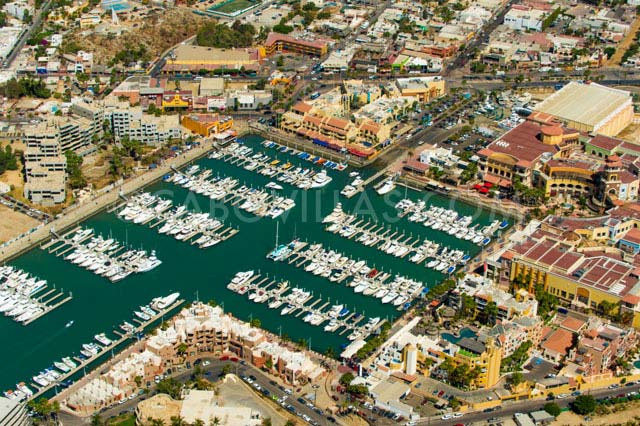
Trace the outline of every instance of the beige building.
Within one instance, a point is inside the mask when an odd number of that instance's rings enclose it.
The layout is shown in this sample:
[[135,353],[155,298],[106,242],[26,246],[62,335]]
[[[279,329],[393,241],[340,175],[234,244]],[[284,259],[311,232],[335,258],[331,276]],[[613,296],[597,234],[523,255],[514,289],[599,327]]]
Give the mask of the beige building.
[[423,77],[401,78],[396,80],[396,84],[402,96],[417,98],[418,102],[426,103],[445,95],[445,80],[438,76],[433,77]]
[[555,93],[536,106],[534,110],[554,116],[564,122],[567,127],[583,132],[614,136],[618,134],[631,123],[634,115],[632,100],[629,92],[592,83],[588,84],[572,81]]
[[227,406],[224,400],[216,395],[214,391],[189,390],[182,401],[177,401],[164,394],[159,394],[140,402],[136,410],[136,419],[138,425],[151,425],[151,419],[163,420],[165,424],[171,424],[171,417],[180,417],[188,424],[193,424],[198,420],[202,420],[205,425],[213,424],[214,419],[218,419],[217,426],[259,426],[262,421],[260,414],[249,407]]

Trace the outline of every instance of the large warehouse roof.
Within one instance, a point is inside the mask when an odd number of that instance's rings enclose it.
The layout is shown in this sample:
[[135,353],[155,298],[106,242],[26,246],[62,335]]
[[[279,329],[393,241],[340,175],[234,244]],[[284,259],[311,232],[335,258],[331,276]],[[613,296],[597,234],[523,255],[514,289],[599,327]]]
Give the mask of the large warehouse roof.
[[576,82],[571,82],[536,106],[535,110],[555,116],[562,120],[575,122],[591,126],[600,124],[614,114],[618,108],[630,101],[630,93],[625,91],[611,88],[592,83],[588,84]]

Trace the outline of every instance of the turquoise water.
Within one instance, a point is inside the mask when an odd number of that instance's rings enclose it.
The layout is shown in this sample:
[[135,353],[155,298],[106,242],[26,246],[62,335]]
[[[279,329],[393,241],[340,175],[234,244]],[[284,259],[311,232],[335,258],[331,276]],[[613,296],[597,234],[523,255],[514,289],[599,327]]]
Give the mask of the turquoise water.
[[464,328],[460,330],[459,335],[458,337],[450,333],[442,333],[442,338],[454,344],[457,344],[461,339],[466,338],[472,338],[477,337],[477,333],[472,330],[468,328]]
[[[154,229],[121,221],[112,213],[103,212],[81,224],[135,246],[156,251],[163,264],[151,272],[129,277],[117,283],[112,283],[37,247],[9,263],[47,280],[49,284],[73,293],[73,300],[26,327],[4,317],[0,318],[0,333],[3,337],[4,349],[0,354],[0,389],[13,387],[16,382],[29,379],[39,371],[50,366],[53,361],[79,352],[81,344],[91,341],[96,333],[110,331],[124,320],[131,321],[133,311],[153,298],[177,291],[188,301],[213,299],[224,305],[225,310],[242,319],[259,318],[264,328],[288,336],[294,340],[306,339],[314,349],[323,352],[330,346],[338,350],[348,339],[303,322],[300,318],[280,316],[279,310],[271,310],[264,304],[256,304],[226,289],[226,285],[235,272],[252,269],[275,278],[287,279],[293,284],[313,291],[315,297],[330,298],[370,317],[378,316],[392,320],[399,312],[376,299],[353,293],[352,289],[313,275],[286,263],[274,263],[264,257],[275,245],[276,223],[271,219],[259,219],[169,183],[159,182],[146,189],[173,199],[175,204],[184,203],[189,209],[207,211],[241,230],[234,237],[216,246],[203,250],[159,233]],[[321,242],[354,258],[367,259],[370,266],[419,279],[429,287],[440,281],[444,275],[402,259],[396,258],[325,231],[320,221],[340,200],[346,210],[378,222],[387,221],[391,227],[476,254],[480,249],[472,244],[397,217],[393,205],[405,195],[405,189],[399,189],[383,198],[370,190],[347,201],[338,193],[349,180],[350,168],[343,172],[329,171],[334,181],[322,190],[305,192],[284,184],[283,193],[295,199],[297,207],[279,218],[279,240],[285,242],[296,237],[313,242]],[[429,197],[429,203],[456,209],[463,214],[473,214],[477,223],[486,224],[499,217],[485,211],[432,194],[407,191],[406,195],[412,198]],[[218,160],[202,159],[197,164],[213,169],[215,174],[230,175],[255,185],[265,185],[270,179]],[[282,160],[310,164],[294,157],[261,147],[259,137],[247,137],[245,141]],[[74,326],[65,329],[65,323],[74,319]]]
[[640,369],[640,360],[638,360],[633,363],[634,367]]

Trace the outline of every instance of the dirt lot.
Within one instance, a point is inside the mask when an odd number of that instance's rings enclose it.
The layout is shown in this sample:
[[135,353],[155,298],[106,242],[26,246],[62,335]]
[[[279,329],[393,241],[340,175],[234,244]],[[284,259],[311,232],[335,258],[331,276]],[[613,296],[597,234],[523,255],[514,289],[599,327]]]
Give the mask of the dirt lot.
[[3,205],[0,205],[0,217],[3,217],[0,221],[0,243],[5,242],[38,225],[38,221],[24,214],[14,211]]
[[125,22],[126,26],[132,30],[120,37],[114,37],[94,33],[87,36],[83,34],[84,30],[78,30],[69,37],[69,42],[74,42],[80,45],[83,49],[94,53],[94,63],[99,64],[106,64],[114,57],[114,53],[122,50],[127,42],[131,42],[135,45],[140,44],[145,45],[151,60],[168,48],[195,34],[207,18],[195,14],[188,8],[182,6],[162,12],[152,12],[134,28]]
[[586,422],[584,416],[579,416],[570,411],[564,412],[551,424],[554,426],[578,426],[582,425],[593,426],[605,426],[628,425],[640,425],[640,403],[636,401],[637,402],[626,403],[626,409],[606,415],[590,415],[591,419]]

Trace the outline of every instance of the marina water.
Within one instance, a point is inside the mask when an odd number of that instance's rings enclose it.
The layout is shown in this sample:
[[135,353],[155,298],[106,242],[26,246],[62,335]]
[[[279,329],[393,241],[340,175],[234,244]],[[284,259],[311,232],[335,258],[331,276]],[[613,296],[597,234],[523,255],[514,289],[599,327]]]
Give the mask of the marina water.
[[[215,246],[205,249],[176,240],[144,225],[138,225],[120,220],[115,213],[102,212],[79,225],[96,229],[96,233],[112,237],[135,248],[153,249],[164,263],[150,272],[130,276],[119,282],[113,283],[40,248],[35,248],[9,263],[47,281],[49,286],[73,293],[72,300],[26,327],[0,316],[0,331],[4,349],[0,354],[0,389],[12,388],[20,381],[31,382],[31,377],[63,357],[78,354],[82,344],[92,341],[95,334],[105,332],[113,338],[112,330],[125,320],[131,321],[133,311],[153,298],[178,291],[185,300],[214,300],[235,316],[245,320],[260,318],[262,327],[296,341],[304,338],[313,349],[323,353],[330,345],[338,353],[347,340],[346,334],[341,336],[303,322],[302,317],[280,316],[280,309],[269,309],[267,304],[257,304],[227,289],[226,285],[237,271],[252,270],[313,292],[313,300],[319,297],[339,303],[368,317],[395,318],[400,314],[393,305],[382,304],[379,299],[354,293],[352,288],[306,272],[292,264],[270,261],[265,256],[276,244],[276,221],[269,218],[258,218],[238,209],[196,194],[171,183],[158,182],[144,190],[173,200],[175,206],[184,203],[188,209],[210,212],[226,224],[241,229],[237,235]],[[384,224],[408,236],[427,238],[448,247],[462,250],[474,257],[481,249],[476,245],[399,217],[393,205],[402,198],[425,199],[428,204],[454,209],[461,215],[473,215],[473,222],[482,226],[502,217],[490,212],[428,192],[417,192],[400,187],[383,198],[370,188],[348,200],[338,194],[350,180],[350,167],[344,171],[328,170],[333,181],[323,189],[304,191],[283,183],[282,195],[295,199],[296,206],[278,218],[278,239],[282,244],[296,237],[309,242],[319,242],[352,258],[366,260],[368,265],[395,274],[400,274],[422,281],[428,288],[441,281],[445,275],[403,258],[397,258],[325,231],[321,221],[341,201],[346,212],[358,214],[363,219]],[[203,158],[197,162],[202,169],[211,168],[214,176],[232,176],[247,184],[262,187],[272,179],[219,160]],[[263,147],[259,137],[249,136],[242,140],[250,146],[284,162],[317,169],[321,167],[302,160],[296,156]],[[374,172],[365,170],[360,173],[365,177]],[[75,324],[65,327],[71,319]]]

